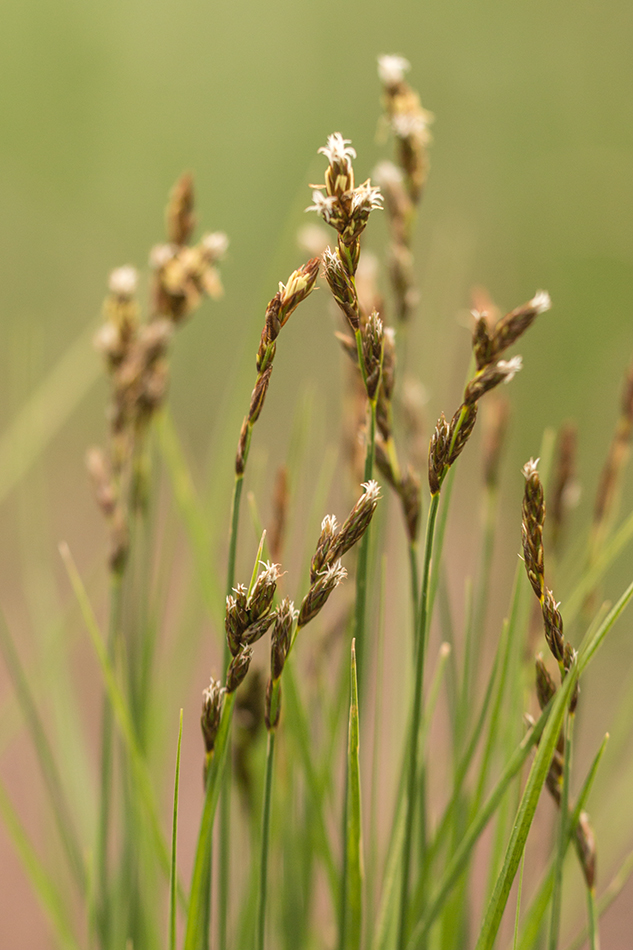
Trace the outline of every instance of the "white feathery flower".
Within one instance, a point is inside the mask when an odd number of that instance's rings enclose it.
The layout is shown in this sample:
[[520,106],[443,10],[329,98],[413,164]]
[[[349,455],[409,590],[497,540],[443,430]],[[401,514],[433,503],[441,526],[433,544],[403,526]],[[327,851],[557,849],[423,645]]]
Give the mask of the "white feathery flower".
[[169,261],[173,259],[176,254],[176,249],[174,245],[170,244],[161,244],[153,247],[150,253],[149,262],[152,269],[159,270],[166,266]]
[[369,212],[375,209],[382,209],[383,205],[383,198],[379,187],[370,185],[369,178],[366,182],[356,188],[352,193],[351,212],[352,216],[357,211],[361,210]]
[[356,158],[356,153],[353,147],[351,147],[351,141],[343,138],[340,133],[332,133],[328,138],[326,146],[319,148],[318,153],[323,154],[327,157],[330,164],[349,164],[350,159]]
[[522,468],[522,472],[527,481],[532,475],[537,473],[537,467],[540,460],[539,458],[535,459],[531,458]]
[[420,136],[427,139],[429,132],[428,127],[429,123],[428,118],[426,113],[421,110],[419,111],[402,113],[394,115],[391,121],[391,126],[394,133],[397,137],[404,139]]
[[337,533],[338,529],[338,523],[335,515],[326,515],[322,521],[321,526],[321,531],[333,535]]
[[369,498],[372,502],[377,501],[380,497],[380,486],[377,481],[372,479],[367,482],[362,483],[361,487],[365,490],[365,497]]
[[405,73],[411,68],[410,64],[404,57],[396,55],[382,55],[378,57],[378,74],[381,81],[386,87],[392,87],[397,85],[403,81]]
[[125,265],[112,271],[109,278],[109,289],[112,293],[122,297],[129,297],[133,296],[137,289],[138,277],[136,269],[130,265]]
[[214,261],[219,260],[223,258],[228,248],[229,242],[227,235],[223,232],[213,232],[204,235],[201,242],[203,249],[207,252]]
[[374,170],[373,176],[380,186],[384,188],[395,187],[402,184],[403,180],[403,172],[392,161],[384,160],[379,163]]
[[522,368],[522,356],[516,356],[507,361],[501,360],[497,363],[496,368],[505,375],[504,383],[508,383]]
[[314,204],[305,209],[305,212],[314,211],[321,215],[326,222],[329,223],[334,208],[338,199],[334,196],[330,196],[324,195],[320,190],[314,190],[312,196]]
[[262,582],[271,583],[276,582],[281,575],[280,564],[272,563],[268,561],[260,561],[259,563],[263,569],[259,576]]
[[324,585],[328,586],[332,584],[337,587],[347,576],[347,570],[343,567],[340,559],[333,564],[328,566],[326,570],[322,574]]
[[530,302],[530,306],[539,314],[548,311],[551,307],[551,299],[549,293],[543,290],[539,290]]

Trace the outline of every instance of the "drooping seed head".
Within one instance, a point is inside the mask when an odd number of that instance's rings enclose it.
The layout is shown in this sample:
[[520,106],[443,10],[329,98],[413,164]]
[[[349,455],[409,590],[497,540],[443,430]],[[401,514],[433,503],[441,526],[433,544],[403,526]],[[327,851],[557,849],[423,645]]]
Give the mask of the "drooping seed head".
[[382,358],[384,334],[383,322],[375,311],[370,316],[365,326],[362,330],[362,340],[363,358],[365,366],[367,396],[371,400],[375,399],[381,376]]
[[581,857],[581,864],[586,883],[590,891],[594,890],[595,884],[597,857],[595,837],[588,815],[584,810],[580,815],[575,834],[579,852]]
[[450,433],[449,425],[442,413],[436,425],[430,441],[428,460],[428,469],[429,487],[432,495],[438,494],[447,468],[450,441],[449,437]]
[[500,360],[495,363],[488,364],[480,371],[475,376],[467,385],[464,395],[464,403],[473,405],[486,393],[493,389],[502,382],[509,383],[522,368],[522,359],[519,355],[508,361]]
[[209,687],[203,689],[203,699],[201,719],[201,726],[205,744],[205,749],[208,755],[213,751],[220,721],[225,690],[219,681],[211,678]]
[[273,629],[271,635],[271,677],[273,681],[281,677],[286,658],[291,645],[292,629],[299,615],[292,602],[289,598],[285,598],[275,612]]
[[314,257],[291,274],[285,286],[281,281],[279,286],[280,300],[280,311],[279,315],[280,325],[284,326],[290,316],[302,301],[306,299],[313,290],[318,274],[320,262],[320,257]]
[[522,539],[524,560],[529,580],[537,597],[541,600],[544,594],[544,564],[543,527],[545,516],[545,507],[543,487],[539,477],[537,468],[538,460],[530,459],[523,468],[523,473],[526,481],[522,506]]
[[332,544],[339,531],[338,524],[335,515],[327,515],[323,520],[321,526],[321,533],[317,545],[316,550],[311,562],[310,577],[311,584],[315,583],[317,576],[322,570],[327,563],[330,550]]
[[318,576],[301,604],[298,620],[298,627],[303,627],[317,615],[326,603],[331,593],[346,576],[347,572],[340,561],[330,565],[322,572]]
[[331,292],[337,304],[343,312],[353,332],[356,333],[360,326],[360,307],[354,283],[343,264],[338,250],[327,247],[322,258],[324,274]]
[[374,479],[362,484],[364,493],[359,499],[340,529],[331,546],[326,563],[331,564],[342,557],[352,546],[358,542],[368,528],[375,511],[380,495],[380,487]]
[[452,466],[463,450],[472,433],[477,418],[478,406],[476,402],[473,404],[464,403],[456,412],[451,420],[449,427],[449,439],[448,437],[449,448],[447,462],[448,466]]
[[565,657],[565,641],[563,633],[563,623],[562,616],[559,610],[560,604],[555,601],[552,591],[546,588],[542,608],[545,630],[545,637],[552,654],[557,661],[562,664]]
[[420,478],[417,474],[410,466],[406,473],[402,478],[398,489],[401,499],[404,513],[408,539],[412,544],[416,541],[419,533],[421,506],[421,489]]
[[537,315],[544,313],[551,308],[551,300],[547,291],[539,291],[531,300],[502,317],[491,332],[491,345],[490,360],[496,359],[523,334],[534,321]]
[[246,676],[252,659],[253,652],[252,647],[246,646],[241,649],[236,656],[233,657],[229,665],[226,676],[226,692],[229,693],[235,692]]
[[269,610],[273,600],[278,580],[281,575],[280,565],[267,562],[262,562],[263,569],[258,576],[247,603],[247,607],[251,621],[253,622],[261,617]]
[[538,654],[535,661],[536,673],[536,689],[539,705],[542,711],[546,707],[556,692],[556,686],[544,662],[542,654]]

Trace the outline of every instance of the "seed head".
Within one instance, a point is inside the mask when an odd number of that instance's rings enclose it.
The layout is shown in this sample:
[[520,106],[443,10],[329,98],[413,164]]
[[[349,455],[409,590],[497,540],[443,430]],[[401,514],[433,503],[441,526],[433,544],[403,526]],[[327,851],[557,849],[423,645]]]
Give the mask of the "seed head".
[[292,629],[299,615],[292,602],[289,598],[285,598],[276,610],[274,617],[275,622],[271,635],[271,677],[273,681],[281,677],[286,658],[291,645]]
[[522,509],[522,537],[524,560],[529,580],[537,597],[541,600],[544,594],[544,567],[543,528],[545,516],[545,508],[543,488],[539,477],[537,468],[538,460],[530,459],[523,468],[523,473],[526,479]]
[[338,249],[334,250],[327,246],[322,259],[325,278],[336,302],[344,314],[353,332],[356,333],[360,326],[360,309],[356,289],[353,281],[342,262]]
[[330,548],[327,558],[327,563],[331,564],[342,557],[351,547],[359,541],[369,526],[380,497],[380,487],[374,479],[362,484],[364,493],[357,502],[346,520],[341,527]]
[[227,671],[226,680],[226,692],[229,693],[235,692],[246,676],[252,659],[253,652],[252,647],[246,646],[240,650],[238,654],[232,658]]
[[340,561],[330,565],[322,572],[318,576],[301,604],[298,620],[298,627],[303,627],[317,615],[326,603],[331,593],[346,576],[347,572]]
[[405,74],[411,67],[409,62],[403,57],[396,55],[382,55],[378,57],[378,73],[380,81],[388,88],[396,87],[404,81]]
[[323,520],[321,526],[321,533],[318,541],[316,550],[311,562],[310,577],[311,584],[314,584],[319,574],[327,564],[331,546],[339,531],[338,524],[335,515],[327,515]]
[[203,689],[203,699],[201,721],[201,725],[207,754],[210,754],[213,750],[219,726],[225,690],[219,681],[211,678],[209,687]]
[[381,376],[384,333],[382,320],[374,310],[362,331],[362,340],[363,358],[365,366],[367,396],[371,401],[375,399]]
[[138,275],[136,269],[130,265],[126,265],[116,269],[111,272],[108,285],[110,292],[116,296],[123,298],[132,298],[136,292],[138,281]]

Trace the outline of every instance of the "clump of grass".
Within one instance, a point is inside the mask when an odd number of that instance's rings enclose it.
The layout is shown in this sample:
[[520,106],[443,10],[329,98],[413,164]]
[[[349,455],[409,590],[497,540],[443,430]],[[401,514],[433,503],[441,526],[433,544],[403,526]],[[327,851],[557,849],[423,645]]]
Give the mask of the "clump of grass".
[[[144,317],[137,296],[137,272],[129,265],[112,272],[98,341],[110,384],[107,448],[89,452],[88,466],[109,536],[110,618],[105,638],[67,545],[60,551],[102,673],[105,690],[95,818],[82,839],[41,706],[8,629],[0,623],[0,646],[34,745],[70,876],[65,883],[37,852],[1,784],[0,810],[60,947],[256,950],[279,947],[397,950],[488,950],[512,939],[514,948],[561,947],[565,904],[575,908],[576,893],[564,888],[566,851],[573,842],[585,883],[589,945],[597,950],[600,915],[632,869],[629,859],[605,887],[598,882],[596,839],[586,806],[607,741],[602,743],[581,782],[573,753],[579,688],[598,649],[633,595],[632,583],[612,608],[592,608],[600,578],[633,535],[633,516],[616,529],[617,495],[631,436],[631,382],[629,377],[576,584],[563,609],[546,584],[545,546],[550,580],[562,555],[567,503],[576,475],[576,429],[562,430],[550,488],[552,435],[546,435],[540,463],[526,463],[522,506],[515,478],[513,515],[504,514],[505,541],[522,533],[522,560],[500,629],[491,602],[502,450],[507,439],[508,402],[497,390],[522,368],[521,357],[506,353],[552,304],[545,291],[500,318],[480,291],[474,314],[471,369],[455,412],[439,415],[421,459],[421,418],[411,411],[411,387],[400,368],[414,365],[404,330],[419,310],[414,246],[415,227],[427,182],[430,115],[404,76],[410,65],[399,56],[379,58],[386,126],[394,136],[397,162],[380,165],[375,179],[357,185],[351,141],[334,132],[321,150],[328,163],[310,207],[335,231],[335,241],[292,272],[267,305],[255,364],[256,376],[234,455],[227,550],[207,551],[209,514],[195,496],[194,479],[165,416],[169,349],[175,329],[221,287],[217,267],[228,241],[218,232],[193,240],[195,221],[192,177],[184,175],[174,187],[167,209],[167,241],[152,250],[150,302]],[[316,541],[308,512],[292,509],[297,459],[279,459],[275,486],[253,484],[251,515],[259,522],[256,494],[273,496],[272,530],[250,546],[240,518],[251,444],[272,380],[281,330],[316,286],[320,269],[342,322],[337,335],[352,364],[357,407],[349,427],[362,450],[363,487],[342,524],[326,514]],[[189,727],[180,714],[170,840],[160,815],[161,773],[151,736],[168,700],[161,693],[156,645],[159,606],[151,567],[162,555],[152,530],[158,496],[151,452],[152,422],[162,416],[161,447],[210,610],[209,571],[227,577],[216,664],[209,674],[185,671],[202,688],[202,812],[188,886],[179,872],[178,813],[182,787],[181,742]],[[489,402],[481,481],[469,475],[471,509],[483,498],[481,559],[467,588],[464,633],[455,632],[447,579],[446,531],[458,458],[472,454],[480,401]],[[383,294],[362,244],[377,209],[387,213],[389,240],[385,255],[391,291]],[[525,849],[544,786],[559,812],[538,883],[539,858]],[[531,588],[538,601],[547,646],[560,674],[558,686],[540,652],[536,658],[536,691],[528,690]],[[286,537],[292,513],[308,575],[297,577]],[[329,492],[326,463],[320,476],[311,472],[315,512],[323,512]],[[398,734],[388,734],[383,689],[398,711]],[[356,580],[352,604],[335,592],[350,573]],[[377,478],[390,487],[400,512],[391,531],[391,509]],[[520,866],[520,885],[514,914],[506,908]],[[488,826],[494,828],[488,857],[477,849]],[[545,495],[552,497],[552,537],[546,528]],[[444,639],[438,651],[433,644],[436,611]],[[237,580],[244,558],[253,559],[251,576]],[[408,574],[409,599],[402,604],[400,574]],[[384,654],[396,669],[390,681],[381,669]],[[178,651],[167,658],[172,670],[185,662]],[[371,773],[371,809],[361,809]],[[240,741],[240,719],[247,720],[248,741]],[[418,537],[424,515],[426,527],[421,553]],[[367,839],[371,876],[364,877]]]

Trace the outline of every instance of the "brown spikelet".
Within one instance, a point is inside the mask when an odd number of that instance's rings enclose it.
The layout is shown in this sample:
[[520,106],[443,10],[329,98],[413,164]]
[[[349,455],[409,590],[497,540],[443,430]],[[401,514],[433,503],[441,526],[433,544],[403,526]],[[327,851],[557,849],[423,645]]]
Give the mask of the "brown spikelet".
[[166,225],[168,240],[176,245],[184,245],[188,243],[195,227],[193,179],[191,174],[185,172],[176,183],[171,192],[166,212]]
[[530,460],[524,467],[523,471],[526,481],[522,509],[522,530],[523,552],[527,574],[536,595],[540,601],[544,594],[544,566],[543,527],[545,516],[545,508],[543,488],[536,468],[537,462]]

